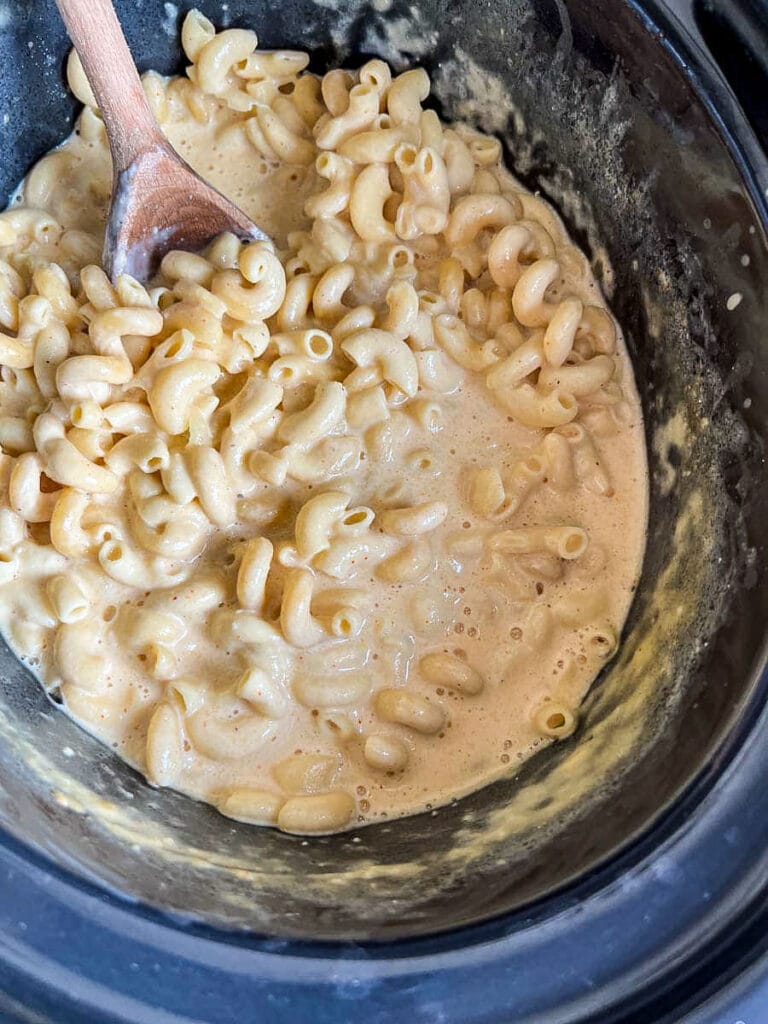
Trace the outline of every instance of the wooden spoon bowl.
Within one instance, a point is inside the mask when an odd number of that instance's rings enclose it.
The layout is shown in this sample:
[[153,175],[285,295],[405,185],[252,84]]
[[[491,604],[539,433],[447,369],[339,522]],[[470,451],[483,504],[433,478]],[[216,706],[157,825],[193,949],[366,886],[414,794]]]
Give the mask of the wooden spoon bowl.
[[220,233],[230,231],[245,240],[268,240],[267,236],[237,207],[196,174],[173,149],[162,134],[148,106],[137,71],[110,0],[57,0],[58,6],[92,88],[105,123],[113,162],[113,189],[105,239],[104,266],[113,281],[123,273],[144,281],[153,275],[163,256],[174,248],[198,252]]

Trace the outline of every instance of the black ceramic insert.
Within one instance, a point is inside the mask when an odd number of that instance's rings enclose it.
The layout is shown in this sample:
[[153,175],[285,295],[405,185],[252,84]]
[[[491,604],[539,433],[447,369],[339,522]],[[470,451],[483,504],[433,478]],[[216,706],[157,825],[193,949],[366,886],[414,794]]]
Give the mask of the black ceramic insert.
[[[460,115],[480,83],[495,82],[516,108],[481,103],[478,124],[501,135],[511,169],[553,201],[592,260],[630,344],[646,416],[653,475],[648,554],[621,655],[594,686],[578,737],[544,751],[513,776],[433,814],[312,841],[225,821],[213,810],[171,792],[157,791],[62,715],[4,647],[0,656],[0,822],[7,833],[62,868],[146,905],[211,925],[300,940],[377,942],[438,934],[494,917],[511,930],[528,926],[608,883],[624,852],[697,783],[701,795],[749,732],[762,700],[758,682],[768,610],[766,571],[768,480],[762,461],[768,409],[766,165],[733,100],[694,44],[687,43],[662,9],[618,0],[429,0],[383,4],[296,0],[275,4],[199,1],[214,23],[256,27],[262,46],[308,48],[318,72],[338,63],[355,66],[371,54],[426,67],[435,81],[433,102],[447,120]],[[0,32],[1,191],[7,196],[31,163],[69,133],[75,108],[62,86],[67,40],[52,3],[34,0],[11,8]],[[116,3],[139,67],[177,73],[184,65],[177,41],[181,10],[154,0]],[[567,779],[579,744],[592,745],[593,782],[570,804],[548,780]],[[646,686],[631,743],[619,754],[610,747],[625,699]],[[506,827],[496,839],[485,841],[493,814],[503,807],[529,809],[531,828]],[[727,299],[742,295],[732,312]]]

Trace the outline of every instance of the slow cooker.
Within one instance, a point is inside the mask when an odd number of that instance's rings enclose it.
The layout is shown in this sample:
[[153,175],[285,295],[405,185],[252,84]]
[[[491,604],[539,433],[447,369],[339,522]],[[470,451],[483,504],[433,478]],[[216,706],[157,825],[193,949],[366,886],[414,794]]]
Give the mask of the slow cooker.
[[[197,5],[217,24],[255,26],[262,46],[308,48],[317,70],[376,54],[398,66],[422,64],[433,78],[435,104],[446,119],[467,119],[503,138],[508,162],[523,181],[552,200],[587,253],[629,341],[644,405],[652,471],[649,540],[645,566],[619,655],[591,689],[579,737],[550,747],[511,776],[445,808],[342,835],[312,840],[237,824],[174,792],[157,791],[58,711],[4,646],[0,653],[0,1010],[6,1020],[68,1022],[314,1022],[381,1021],[436,1022],[764,1024],[768,1017],[768,678],[765,672],[768,607],[768,476],[763,459],[768,410],[768,161],[758,139],[768,144],[768,6],[761,0],[294,0],[266,6],[254,0],[199,0]],[[51,0],[0,5],[2,190],[8,195],[30,164],[70,132],[75,107],[62,82],[68,42]],[[182,68],[177,32],[184,10],[159,0],[125,0],[116,6],[139,65],[169,72]]]

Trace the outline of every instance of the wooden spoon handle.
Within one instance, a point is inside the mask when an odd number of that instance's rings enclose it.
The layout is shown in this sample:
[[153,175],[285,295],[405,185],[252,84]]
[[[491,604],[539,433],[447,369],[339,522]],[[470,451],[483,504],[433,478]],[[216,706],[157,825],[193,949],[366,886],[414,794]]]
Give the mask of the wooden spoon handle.
[[55,0],[76,49],[106,125],[116,174],[127,169],[145,151],[164,141],[146,100],[138,73],[114,9],[111,0]]

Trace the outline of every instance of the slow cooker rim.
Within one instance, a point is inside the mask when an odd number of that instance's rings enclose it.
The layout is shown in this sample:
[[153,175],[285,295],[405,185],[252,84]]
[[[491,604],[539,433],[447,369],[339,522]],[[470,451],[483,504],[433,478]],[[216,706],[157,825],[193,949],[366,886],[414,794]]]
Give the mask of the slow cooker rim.
[[685,75],[728,149],[764,225],[768,224],[768,139],[761,143],[727,80],[711,55],[698,28],[694,13],[694,0],[626,0],[627,4],[669,54]]
[[[580,881],[571,882],[531,905],[477,924],[464,926],[419,939],[381,940],[369,943],[321,942],[293,939],[279,940],[299,955],[317,955],[334,950],[365,950],[369,958],[377,950],[392,952],[397,946],[405,956],[414,955],[414,946],[446,942],[446,947],[486,942],[490,938],[484,929],[517,919],[540,920],[560,911],[533,914],[538,907],[550,907],[566,894],[582,894],[587,883],[592,893],[611,885],[616,878],[645,857],[655,836],[665,841],[695,814],[723,771],[735,758],[744,735],[754,726],[755,701],[763,702],[768,681],[765,671],[766,654],[764,649],[752,673],[750,708],[753,720],[725,736],[716,756],[717,771],[710,765],[704,767],[675,802]],[[764,224],[768,225],[768,162],[729,86],[699,42],[691,16],[688,26],[675,22],[656,0],[627,0],[627,4],[664,46],[690,82],[725,143]],[[275,939],[253,933],[234,932],[211,925],[184,922],[181,917],[129,899],[57,862],[49,855],[0,829],[0,843],[11,855],[29,861],[65,885],[93,897],[118,899],[122,908],[168,927],[180,928],[218,942],[260,946],[275,946]]]

